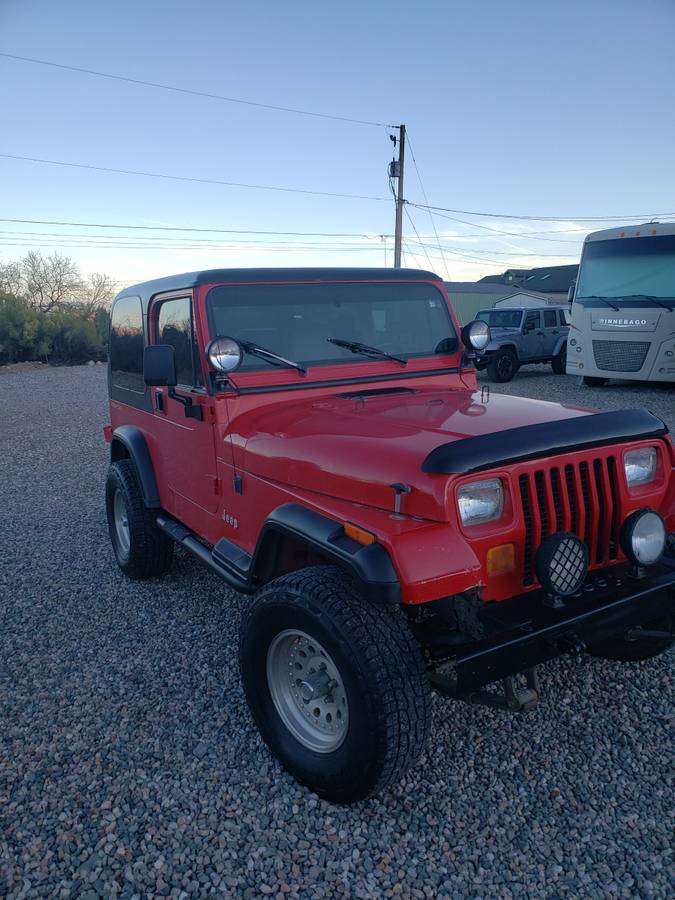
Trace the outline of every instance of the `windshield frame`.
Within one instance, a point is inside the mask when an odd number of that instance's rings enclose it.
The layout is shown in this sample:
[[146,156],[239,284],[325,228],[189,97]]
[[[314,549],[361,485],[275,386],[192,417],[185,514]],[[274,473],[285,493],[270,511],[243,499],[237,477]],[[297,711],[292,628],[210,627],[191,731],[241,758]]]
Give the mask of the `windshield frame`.
[[[401,356],[411,363],[430,364],[434,371],[459,371],[449,364],[449,358],[456,357],[463,350],[457,322],[441,282],[431,278],[410,279],[382,279],[372,278],[360,280],[328,278],[320,281],[296,280],[278,280],[247,282],[214,282],[203,287],[203,301],[206,317],[204,327],[207,337],[207,342],[218,336],[226,336],[236,339],[240,336],[233,332],[227,334],[217,333],[212,295],[214,291],[229,288],[260,288],[317,286],[321,285],[354,286],[370,285],[387,286],[426,285],[438,292],[438,299],[444,312],[448,330],[445,338],[439,337],[439,346],[443,339],[454,340],[454,349],[413,353],[400,352]],[[379,371],[390,372],[394,369],[400,377],[406,377],[398,362],[385,358],[369,358],[357,355],[345,349],[344,356],[312,359],[303,358],[299,360],[303,366],[310,371],[310,377],[320,371],[320,379],[338,377],[341,370],[367,367],[373,369],[373,378],[377,380]],[[257,382],[270,376],[288,376],[294,374],[289,370],[274,369],[260,360],[260,365],[253,364],[236,370],[237,381],[250,378]],[[357,341],[364,335],[340,334],[340,339]],[[283,347],[265,345],[266,349],[284,355]],[[326,348],[332,345],[327,341]],[[414,302],[423,302],[417,298]]]

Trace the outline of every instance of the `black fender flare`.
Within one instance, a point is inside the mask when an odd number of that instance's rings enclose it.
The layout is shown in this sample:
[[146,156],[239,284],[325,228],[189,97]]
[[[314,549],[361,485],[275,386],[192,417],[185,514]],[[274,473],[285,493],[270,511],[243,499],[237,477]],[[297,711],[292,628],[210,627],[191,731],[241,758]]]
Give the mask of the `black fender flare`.
[[306,544],[332,563],[351,572],[362,586],[366,596],[395,603],[400,602],[400,583],[389,553],[383,545],[376,542],[365,546],[345,534],[342,523],[295,503],[286,503],[272,511],[263,526],[250,564],[249,577],[252,583],[268,581],[267,575],[275,560],[279,538],[289,536]]
[[[140,429],[131,425],[122,425],[115,429],[112,436],[110,455],[111,463],[121,458],[127,457],[131,459],[135,465],[142,491],[145,507],[151,509],[160,509],[161,505],[155,474],[147,444],[144,436]],[[119,454],[120,445],[127,451],[123,454]]]

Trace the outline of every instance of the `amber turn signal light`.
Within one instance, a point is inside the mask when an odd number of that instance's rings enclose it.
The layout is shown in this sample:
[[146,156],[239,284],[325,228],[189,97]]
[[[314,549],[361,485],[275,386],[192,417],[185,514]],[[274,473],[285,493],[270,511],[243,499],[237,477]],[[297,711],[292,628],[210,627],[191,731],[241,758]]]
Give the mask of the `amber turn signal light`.
[[510,543],[490,548],[487,554],[487,569],[489,576],[515,568],[515,549],[514,544]]
[[346,535],[356,541],[364,545],[369,545],[375,542],[375,537],[373,534],[350,523],[345,523],[343,527]]

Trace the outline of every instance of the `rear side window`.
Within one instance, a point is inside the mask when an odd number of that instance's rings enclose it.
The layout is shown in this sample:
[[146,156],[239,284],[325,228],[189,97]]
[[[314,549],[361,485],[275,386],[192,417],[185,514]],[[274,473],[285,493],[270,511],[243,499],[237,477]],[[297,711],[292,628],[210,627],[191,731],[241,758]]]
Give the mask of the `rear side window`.
[[143,352],[144,346],[143,319],[141,303],[139,297],[128,297],[115,301],[111,316],[110,345],[109,353],[112,386],[140,393],[145,393],[145,385],[143,377]]
[[190,298],[184,297],[165,301],[161,303],[157,318],[157,343],[170,345],[174,348],[176,364],[177,380],[179,384],[187,386],[202,385],[201,370],[197,354],[192,311],[192,304]]
[[544,310],[544,327],[555,327],[557,323],[556,320],[556,310]]
[[559,312],[559,316],[560,324],[563,326],[567,326],[568,324],[564,310],[560,309]]

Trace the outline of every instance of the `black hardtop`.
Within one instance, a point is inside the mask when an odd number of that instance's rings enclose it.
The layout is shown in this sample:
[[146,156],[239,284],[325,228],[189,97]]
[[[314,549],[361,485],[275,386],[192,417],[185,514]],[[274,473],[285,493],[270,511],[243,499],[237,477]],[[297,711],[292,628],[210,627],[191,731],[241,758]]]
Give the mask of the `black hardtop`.
[[141,297],[145,306],[155,294],[192,288],[205,284],[237,283],[363,281],[369,280],[380,281],[434,280],[443,283],[435,273],[417,269],[369,268],[338,268],[328,267],[294,268],[246,268],[212,269],[169,276],[128,286],[117,295],[116,299],[131,296]]

